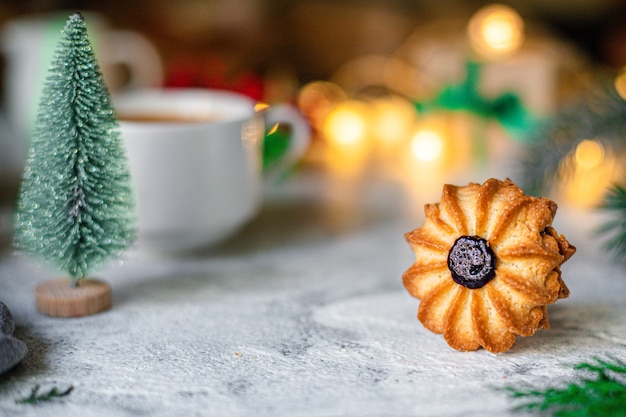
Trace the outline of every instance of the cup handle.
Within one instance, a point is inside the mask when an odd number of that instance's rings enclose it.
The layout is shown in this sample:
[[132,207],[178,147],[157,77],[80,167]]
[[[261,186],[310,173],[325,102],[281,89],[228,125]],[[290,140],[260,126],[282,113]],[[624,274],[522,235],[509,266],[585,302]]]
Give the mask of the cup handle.
[[283,173],[299,160],[300,160],[307,150],[310,142],[311,133],[311,129],[309,124],[305,117],[293,106],[288,104],[277,104],[269,107],[265,114],[265,122],[266,126],[271,127],[277,124],[288,124],[291,128],[290,140],[286,150],[277,159],[271,166],[264,170],[264,176],[267,178],[273,178]]
[[[106,44],[111,46],[106,49],[107,58],[102,62],[105,62],[110,66],[120,65],[128,68],[128,78],[124,84],[116,87],[120,89],[131,89],[143,87],[152,87],[161,86],[163,82],[163,67],[159,54],[151,42],[141,34],[130,30],[111,30],[104,33]],[[111,80],[110,85],[116,86],[115,82]]]

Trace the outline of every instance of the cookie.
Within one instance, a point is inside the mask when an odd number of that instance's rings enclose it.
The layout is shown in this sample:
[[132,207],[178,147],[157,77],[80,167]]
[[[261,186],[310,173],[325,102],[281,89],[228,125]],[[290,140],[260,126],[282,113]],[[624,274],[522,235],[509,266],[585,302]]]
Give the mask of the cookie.
[[558,205],[549,199],[526,196],[521,189],[508,179],[504,181],[490,179],[482,184],[471,183],[466,186],[444,185],[441,202],[425,205],[425,221],[423,226],[404,235],[415,255],[415,263],[403,274],[403,283],[410,294],[419,299],[418,318],[427,329],[442,335],[450,346],[460,351],[472,351],[481,347],[491,352],[503,352],[514,346],[516,335],[531,336],[539,329],[549,329],[547,306],[570,294],[561,276],[560,266],[574,254],[577,249],[551,227]]

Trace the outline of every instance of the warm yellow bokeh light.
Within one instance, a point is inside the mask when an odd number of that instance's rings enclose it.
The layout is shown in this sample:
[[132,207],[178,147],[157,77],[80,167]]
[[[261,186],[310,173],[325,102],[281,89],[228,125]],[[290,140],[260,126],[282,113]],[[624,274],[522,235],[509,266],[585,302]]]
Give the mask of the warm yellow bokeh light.
[[491,16],[490,19],[486,19],[481,26],[482,35],[485,39],[485,42],[492,48],[498,50],[504,50],[510,47],[514,40],[515,36],[514,28],[509,21],[505,20],[500,16]]
[[600,165],[604,158],[604,148],[599,142],[592,140],[582,140],[575,149],[574,160],[576,164],[576,169],[590,170]]
[[341,147],[350,147],[357,146],[367,140],[367,135],[368,113],[366,104],[355,101],[347,101],[332,109],[328,114],[323,125],[323,132],[328,141],[333,145]]
[[622,99],[626,100],[626,65],[620,72],[616,78],[615,81],[614,85],[617,92],[620,96]]
[[619,171],[616,157],[603,147],[601,143],[595,140],[582,140],[561,166],[561,173],[565,181],[562,188],[567,201],[582,207],[593,207],[600,203],[609,185],[617,180]]
[[442,156],[444,144],[444,142],[440,134],[435,131],[429,130],[421,130],[415,134],[411,142],[411,150],[416,159],[426,162],[434,161]]
[[339,104],[347,100],[346,94],[341,87],[336,84],[326,81],[314,81],[304,85],[299,92],[297,101],[298,107],[301,111],[309,120],[314,129],[321,129],[326,117],[331,110]]
[[367,104],[354,100],[348,100],[331,109],[323,123],[322,133],[327,145],[324,158],[327,166],[333,173],[346,177],[354,177],[359,175],[365,168],[369,159],[372,142],[369,133],[369,118],[370,110]]
[[382,149],[392,151],[401,144],[409,140],[417,117],[417,113],[413,105],[408,100],[398,97],[387,97],[372,101],[370,104],[372,111],[370,123],[371,127],[371,133]]
[[524,37],[524,26],[523,21],[519,14],[513,9],[505,5],[494,4],[482,8],[472,17],[468,26],[468,34],[471,46],[477,53],[486,58],[496,58],[506,56],[519,49],[523,43]]

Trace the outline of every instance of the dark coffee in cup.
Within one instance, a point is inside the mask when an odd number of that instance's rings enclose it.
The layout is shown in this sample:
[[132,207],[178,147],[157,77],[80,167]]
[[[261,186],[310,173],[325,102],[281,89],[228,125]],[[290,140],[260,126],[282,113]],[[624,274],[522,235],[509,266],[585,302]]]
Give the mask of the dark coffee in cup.
[[212,114],[202,115],[166,113],[150,113],[147,112],[143,113],[122,113],[118,114],[118,119],[123,122],[150,123],[206,123],[218,121],[222,119],[217,115]]

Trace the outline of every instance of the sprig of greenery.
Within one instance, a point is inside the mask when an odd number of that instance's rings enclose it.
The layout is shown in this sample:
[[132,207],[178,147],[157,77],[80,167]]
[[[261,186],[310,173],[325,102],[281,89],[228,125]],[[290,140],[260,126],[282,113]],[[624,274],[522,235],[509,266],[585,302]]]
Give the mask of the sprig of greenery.
[[623,152],[625,148],[626,128],[626,101],[616,92],[611,77],[602,77],[595,82],[595,87],[583,93],[577,101],[564,106],[544,124],[532,132],[529,138],[529,145],[520,162],[520,183],[527,194],[539,196],[548,193],[558,181],[568,175],[568,169],[561,169],[580,142],[586,139],[599,140],[605,148],[618,153]]
[[74,388],[73,386],[69,386],[66,390],[60,391],[55,387],[52,388],[47,392],[39,394],[40,385],[37,384],[32,388],[29,396],[15,401],[18,404],[36,404],[42,402],[50,401],[56,398],[66,396],[70,394]]
[[622,260],[626,260],[626,184],[615,184],[609,190],[600,208],[614,214],[615,218],[604,223],[597,233],[603,235],[612,234],[606,246],[607,249],[615,254],[618,259]]
[[595,358],[596,364],[584,363],[578,364],[574,369],[592,372],[596,374],[596,379],[585,379],[567,384],[564,388],[548,388],[544,390],[536,389],[521,390],[514,387],[506,388],[513,399],[528,399],[529,401],[517,407],[515,411],[524,411],[539,412],[558,417],[599,417],[603,416],[626,417],[626,364],[616,360],[611,362]]

